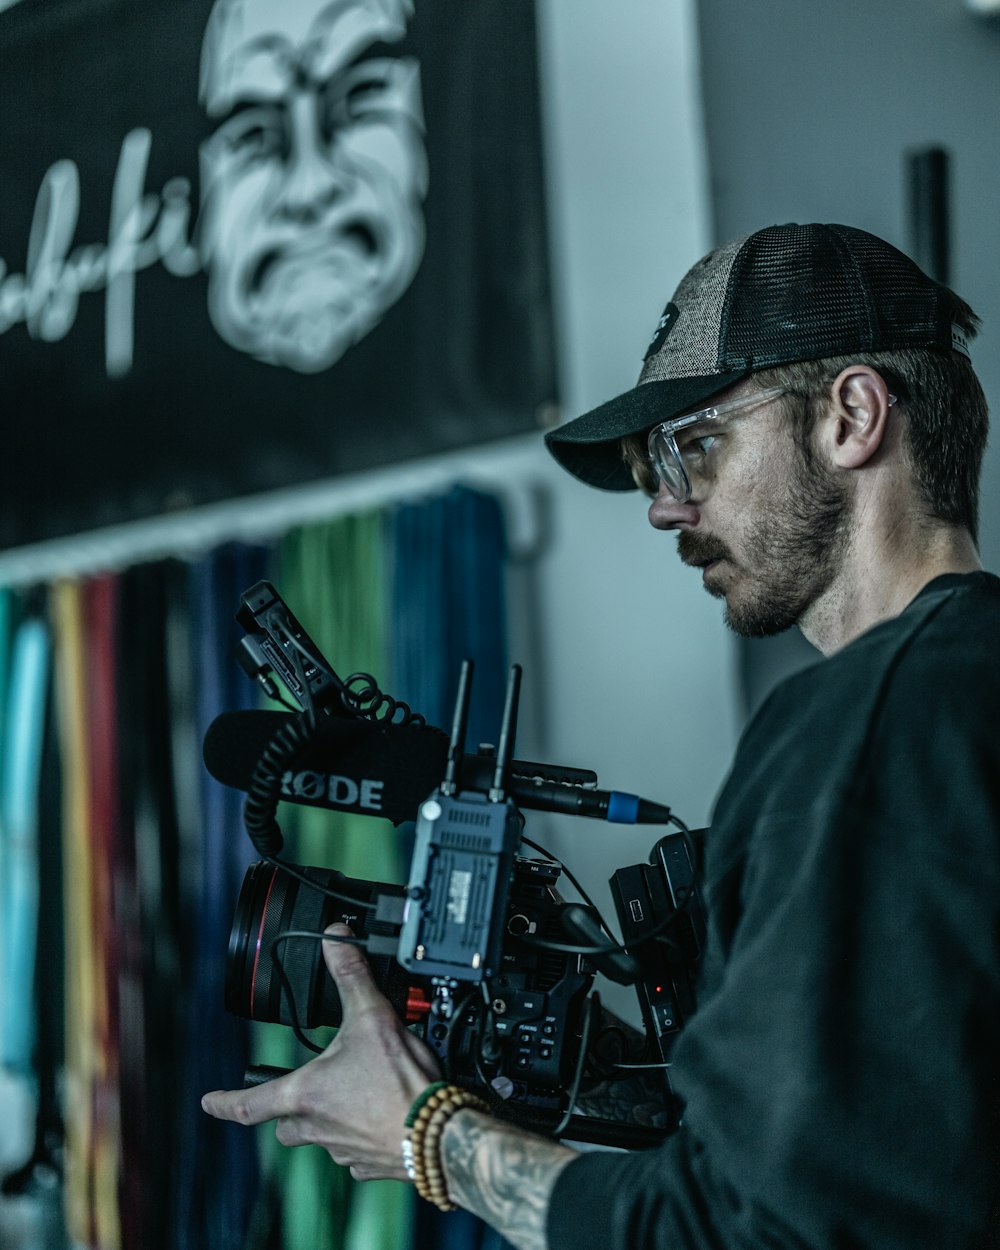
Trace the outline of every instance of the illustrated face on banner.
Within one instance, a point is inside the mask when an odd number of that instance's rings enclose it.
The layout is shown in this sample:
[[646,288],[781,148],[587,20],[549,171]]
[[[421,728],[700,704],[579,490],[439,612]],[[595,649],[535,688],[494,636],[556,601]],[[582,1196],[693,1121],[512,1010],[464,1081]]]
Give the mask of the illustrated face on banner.
[[209,19],[202,51],[200,98],[209,117],[220,123],[201,149],[202,210],[200,243],[209,280],[209,312],[217,332],[232,346],[265,361],[307,373],[326,369],[375,325],[409,285],[421,260],[424,243],[422,204],[428,183],[418,63],[383,46],[403,39],[413,0],[217,0]]

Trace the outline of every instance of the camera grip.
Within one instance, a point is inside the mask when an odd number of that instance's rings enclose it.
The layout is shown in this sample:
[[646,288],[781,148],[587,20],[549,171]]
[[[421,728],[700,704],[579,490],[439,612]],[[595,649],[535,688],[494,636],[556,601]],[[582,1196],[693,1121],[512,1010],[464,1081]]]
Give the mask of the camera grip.
[[243,1087],[249,1089],[288,1074],[291,1069],[267,1065],[252,1065],[247,1067],[244,1074]]

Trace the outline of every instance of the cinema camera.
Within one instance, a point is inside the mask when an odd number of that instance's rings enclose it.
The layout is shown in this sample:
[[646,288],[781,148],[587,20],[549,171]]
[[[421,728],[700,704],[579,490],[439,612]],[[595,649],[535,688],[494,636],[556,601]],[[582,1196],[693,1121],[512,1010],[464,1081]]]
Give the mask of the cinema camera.
[[[239,657],[245,669],[291,712],[226,712],[211,725],[205,741],[205,761],[216,778],[247,790],[244,824],[261,858],[246,872],[230,937],[226,974],[225,1007],[238,1016],[289,1025],[310,1050],[321,1050],[302,1030],[341,1022],[340,1001],[321,954],[324,927],[343,920],[366,950],[377,983],[403,1021],[435,1051],[447,1079],[486,1096],[499,1116],[554,1137],[631,1148],[651,1147],[677,1128],[680,1110],[669,1080],[670,1053],[677,1034],[695,1008],[694,983],[703,947],[704,915],[696,884],[696,837],[667,808],[632,795],[600,790],[593,772],[512,759],[522,670],[512,666],[497,746],[464,752],[473,665],[463,663],[450,737],[380,690],[367,673],[340,680],[270,583],[259,582],[243,595],[237,619],[245,630]],[[289,864],[277,858],[284,842],[274,816],[281,799],[416,822],[407,886],[349,878],[334,869]],[[624,941],[618,943],[570,871],[524,835],[522,808],[570,812],[613,821],[678,826],[654,844],[648,862],[617,869],[609,882]],[[636,991],[645,1028],[638,1031],[603,1008],[593,986],[597,972]],[[565,874],[584,902],[565,901],[556,886]],[[275,1076],[278,1069],[248,1069],[248,1085]],[[276,674],[300,708],[297,712],[278,690]],[[522,855],[524,846],[541,853],[542,859]]]

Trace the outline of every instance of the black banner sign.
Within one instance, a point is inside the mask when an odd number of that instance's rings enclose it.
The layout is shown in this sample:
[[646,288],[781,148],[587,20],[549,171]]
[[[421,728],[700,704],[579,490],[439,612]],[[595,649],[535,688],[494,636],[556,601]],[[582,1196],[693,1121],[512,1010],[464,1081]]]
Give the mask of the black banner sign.
[[556,398],[547,270],[533,0],[11,0],[0,14],[0,369],[4,402],[2,548],[490,440],[534,427],[538,407]]

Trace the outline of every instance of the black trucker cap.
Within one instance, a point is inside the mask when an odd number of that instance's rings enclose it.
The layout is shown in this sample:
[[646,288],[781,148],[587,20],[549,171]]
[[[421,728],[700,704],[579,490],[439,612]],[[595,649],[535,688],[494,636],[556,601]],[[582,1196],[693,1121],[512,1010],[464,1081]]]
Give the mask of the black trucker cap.
[[783,364],[846,354],[910,348],[934,348],[969,353],[962,331],[953,322],[957,298],[897,249],[874,235],[844,225],[789,224],[769,227],[712,251],[685,275],[658,323],[635,388],[545,435],[549,450],[566,469],[588,484],[610,490],[635,489],[635,484],[621,457],[619,440],[682,414],[758,370]]

